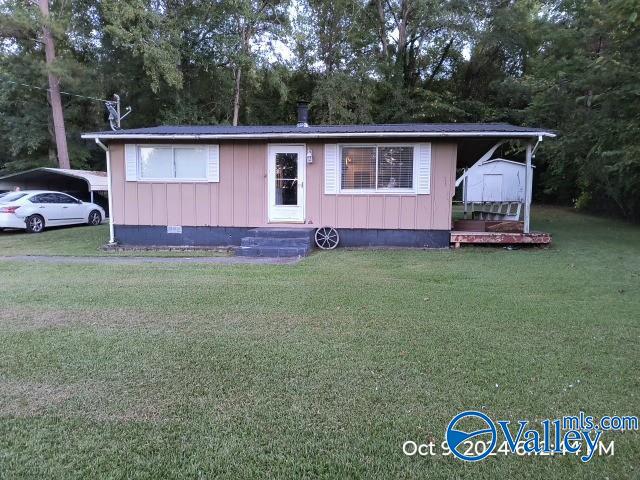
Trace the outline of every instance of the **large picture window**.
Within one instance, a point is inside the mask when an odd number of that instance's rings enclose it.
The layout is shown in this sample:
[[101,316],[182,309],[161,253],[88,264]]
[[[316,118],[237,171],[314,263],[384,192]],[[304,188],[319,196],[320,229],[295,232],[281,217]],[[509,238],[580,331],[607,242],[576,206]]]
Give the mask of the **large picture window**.
[[341,190],[372,190],[376,191],[413,190],[414,164],[414,146],[342,146],[341,151]]
[[139,149],[139,174],[141,179],[158,180],[169,180],[173,179],[178,180],[206,180],[207,176],[207,147],[165,146],[157,146],[151,147],[141,146]]

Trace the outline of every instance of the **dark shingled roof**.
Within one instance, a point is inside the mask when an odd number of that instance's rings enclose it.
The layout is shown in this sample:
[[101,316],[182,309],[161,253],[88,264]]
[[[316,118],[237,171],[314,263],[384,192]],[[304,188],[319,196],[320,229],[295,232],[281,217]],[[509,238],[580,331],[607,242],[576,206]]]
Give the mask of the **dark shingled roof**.
[[502,133],[510,137],[520,136],[527,137],[540,135],[549,136],[556,136],[552,130],[515,126],[502,123],[414,123],[412,124],[381,124],[359,125],[314,125],[306,127],[298,127],[294,125],[259,126],[162,126],[87,133],[82,136],[88,138],[104,137],[108,138],[150,135],[157,136],[236,136],[241,135],[246,137],[253,135],[261,137],[273,135],[317,136],[321,137],[328,134],[334,136],[343,134],[347,137],[351,134],[375,136],[389,134],[414,134],[422,136],[455,136],[459,134],[463,136],[482,136],[487,133],[496,136]]

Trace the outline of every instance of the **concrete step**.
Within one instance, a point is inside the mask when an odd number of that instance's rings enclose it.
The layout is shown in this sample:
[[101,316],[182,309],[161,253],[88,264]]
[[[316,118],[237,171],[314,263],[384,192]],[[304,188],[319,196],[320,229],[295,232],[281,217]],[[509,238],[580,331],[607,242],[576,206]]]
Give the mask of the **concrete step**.
[[235,248],[236,255],[240,256],[263,257],[292,257],[305,256],[310,253],[311,249],[307,247],[284,247],[262,246],[243,246]]
[[236,255],[245,256],[280,257],[290,257],[305,256],[309,254],[313,248],[314,244],[314,229],[304,228],[256,228],[248,231],[248,236],[241,239],[241,246],[235,249]]
[[245,246],[249,247],[251,246],[262,247],[283,247],[312,248],[313,242],[310,238],[306,237],[245,237],[241,239],[241,246]]

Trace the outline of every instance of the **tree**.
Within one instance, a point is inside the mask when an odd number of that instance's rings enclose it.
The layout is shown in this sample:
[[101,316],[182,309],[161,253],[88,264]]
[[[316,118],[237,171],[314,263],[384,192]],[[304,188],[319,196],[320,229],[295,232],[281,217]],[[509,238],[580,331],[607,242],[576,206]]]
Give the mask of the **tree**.
[[[295,104],[298,99],[311,100],[313,123],[481,122],[498,121],[556,128],[561,135],[554,141],[545,141],[537,152],[538,199],[639,218],[640,206],[640,108],[637,101],[640,55],[638,0],[581,1],[573,0],[332,0],[130,0],[55,0],[50,3],[51,14],[43,16],[34,0],[6,0],[0,3],[0,169],[6,171],[56,163],[56,127],[46,92],[59,84],[76,96],[61,95],[71,166],[83,168],[101,167],[104,155],[80,139],[80,131],[108,128],[101,99],[118,93],[134,113],[126,119],[126,127],[160,124],[295,123]],[[56,46],[47,63],[43,39],[47,30]]]
[[586,2],[560,1],[548,13],[545,45],[531,61],[531,72],[521,83],[531,91],[531,103],[525,110],[529,121],[554,127],[561,133],[558,139],[545,145],[541,152],[545,159],[546,174],[544,180],[546,198],[573,203],[577,206],[603,212],[615,211],[628,218],[640,219],[640,122],[637,98],[640,81],[640,34],[637,2],[626,0],[617,0],[609,2]]
[[233,70],[234,84],[232,125],[238,125],[242,100],[242,86],[243,78],[255,65],[259,59],[253,45],[254,41],[270,43],[286,30],[287,22],[286,9],[288,5],[288,0],[232,0],[224,3],[224,10],[228,19],[221,27],[221,32],[226,41],[227,54]]
[[51,33],[50,28],[47,24],[50,20],[48,0],[39,0],[39,6],[43,21],[42,32],[43,41],[46,59],[49,88],[49,98],[52,112],[52,116],[57,150],[58,163],[61,168],[70,168],[63,109],[60,91],[60,84],[59,79],[53,70],[56,61],[54,40]]
[[[55,94],[58,84],[62,83],[79,94],[93,94],[94,90],[88,91],[88,86],[95,86],[85,62],[87,55],[84,39],[87,31],[82,25],[87,19],[72,12],[83,11],[88,0],[76,0],[72,2],[55,2],[56,8],[48,18],[44,17],[37,3],[15,0],[0,4],[0,103],[0,134],[5,148],[0,153],[0,166],[10,170],[21,169],[30,166],[47,165],[70,166],[64,160],[66,150],[71,164],[80,167],[85,167],[94,160],[79,137],[79,130],[99,124],[99,118],[94,115],[101,110],[86,103],[96,103],[79,97],[61,96]],[[56,43],[55,62],[50,54],[46,60],[43,30],[49,32],[50,36]],[[60,124],[62,108],[66,115],[65,134]],[[58,113],[53,117],[50,102]],[[52,84],[46,80],[51,74]],[[69,41],[70,36],[75,43]]]

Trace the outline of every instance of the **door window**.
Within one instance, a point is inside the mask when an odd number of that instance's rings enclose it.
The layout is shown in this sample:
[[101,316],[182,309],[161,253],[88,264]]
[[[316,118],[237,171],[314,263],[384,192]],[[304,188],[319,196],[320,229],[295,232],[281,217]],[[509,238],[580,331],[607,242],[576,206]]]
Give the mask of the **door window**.
[[54,194],[56,199],[56,203],[67,204],[77,204],[78,202],[73,198],[67,195],[63,194]]
[[276,205],[298,205],[298,153],[276,153],[275,158],[275,201]]
[[32,197],[31,196],[30,202],[38,204],[46,204],[57,203],[54,194],[39,194]]

